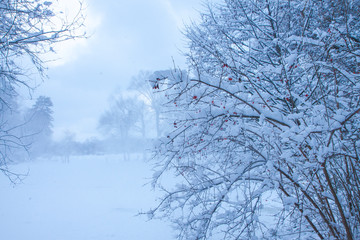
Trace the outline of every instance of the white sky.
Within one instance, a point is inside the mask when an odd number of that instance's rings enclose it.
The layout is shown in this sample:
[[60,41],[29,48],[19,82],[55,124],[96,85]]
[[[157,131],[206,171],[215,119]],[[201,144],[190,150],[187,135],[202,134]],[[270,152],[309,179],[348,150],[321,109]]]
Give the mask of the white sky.
[[[178,66],[184,66],[185,59],[181,55],[179,49],[184,50],[185,40],[180,31],[184,21],[188,23],[190,18],[195,20],[198,15],[197,10],[201,8],[202,0],[87,0],[87,26],[92,35],[90,39],[65,44],[59,52],[60,60],[55,64],[50,65],[48,74],[50,78],[43,83],[35,94],[50,96],[54,104],[54,139],[60,139],[65,131],[74,132],[79,140],[97,135],[96,129],[99,117],[108,106],[108,100],[111,94],[118,88],[125,90],[129,85],[131,77],[137,75],[140,70],[163,70],[173,66],[172,56]],[[62,0],[71,10],[71,6],[76,5],[77,0]]]

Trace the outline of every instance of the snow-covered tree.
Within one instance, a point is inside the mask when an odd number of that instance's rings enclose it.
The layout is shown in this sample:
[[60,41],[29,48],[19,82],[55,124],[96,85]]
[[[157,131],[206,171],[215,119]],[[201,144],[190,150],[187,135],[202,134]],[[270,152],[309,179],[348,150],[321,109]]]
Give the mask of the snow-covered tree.
[[155,123],[156,135],[158,138],[161,134],[161,116],[162,104],[164,101],[164,93],[160,91],[153,91],[159,89],[161,84],[169,77],[173,77],[173,73],[169,70],[158,70],[160,71],[148,72],[144,71],[140,72],[137,76],[132,79],[129,89],[137,91],[144,100],[144,101],[148,107],[148,111],[153,114],[155,118]]
[[103,131],[106,135],[119,137],[123,140],[126,140],[129,136],[129,132],[140,132],[143,136],[144,132],[144,121],[143,117],[144,111],[144,103],[140,100],[133,97],[124,97],[123,94],[115,97],[111,103],[110,109],[104,112],[101,117],[99,121],[99,129]]
[[[45,66],[41,55],[54,51],[54,46],[56,43],[82,36],[77,30],[82,26],[84,18],[81,10],[74,18],[70,19],[63,13],[55,7],[52,1],[34,0],[2,0],[0,3],[0,110],[1,120],[6,110],[11,113],[11,102],[19,95],[19,89],[27,90],[31,91],[37,84],[32,77],[36,71],[44,78]],[[7,153],[19,147],[24,147],[22,137],[13,129],[20,129],[18,124],[6,122],[0,122],[0,139],[2,147],[0,154],[0,164],[1,170],[6,171],[6,163],[10,160]]]
[[360,155],[360,0],[333,1],[329,0],[286,1],[256,0],[226,0],[218,4],[209,4],[207,10],[201,14],[202,22],[189,26],[185,31],[190,44],[188,57],[193,73],[187,77],[177,78],[170,77],[159,85],[160,90],[165,92],[169,100],[166,109],[174,118],[166,125],[167,133],[156,145],[158,169],[154,175],[154,185],[158,186],[165,176],[173,174],[178,177],[179,183],[174,186],[165,181],[161,185],[165,194],[157,207],[149,212],[150,216],[169,217],[178,225],[179,239],[360,239]]
[[26,118],[26,124],[24,124],[24,128],[30,147],[30,152],[35,155],[43,154],[48,152],[50,146],[52,141],[51,136],[52,138],[53,116],[53,109],[52,111],[53,104],[50,98],[45,96],[39,96],[36,101],[32,108],[28,110]]
[[0,95],[0,159],[0,171],[9,176],[10,178],[13,174],[7,167],[10,160],[17,160],[16,158],[24,156],[24,153],[26,153],[26,149],[28,146],[23,134],[22,128],[24,124],[23,117],[19,108],[15,95],[9,95],[9,92],[5,93],[1,90]]

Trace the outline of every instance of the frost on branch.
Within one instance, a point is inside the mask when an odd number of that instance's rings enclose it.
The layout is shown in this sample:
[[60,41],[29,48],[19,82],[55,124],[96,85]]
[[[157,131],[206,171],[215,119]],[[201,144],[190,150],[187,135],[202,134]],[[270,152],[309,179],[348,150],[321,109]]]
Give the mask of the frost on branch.
[[155,147],[159,168],[154,178],[154,186],[161,184],[161,179],[169,175],[175,176],[180,183],[174,186],[163,183],[164,195],[157,207],[151,212],[151,216],[167,216],[177,224],[180,239],[360,239],[360,189],[359,171],[360,105],[360,30],[359,15],[360,1],[345,1],[341,3],[330,1],[260,1],[228,0],[218,5],[212,4],[201,16],[203,21],[187,28],[186,35],[189,40],[189,59],[191,70],[188,76],[166,80],[162,89],[167,97],[166,112],[168,117],[167,132]]

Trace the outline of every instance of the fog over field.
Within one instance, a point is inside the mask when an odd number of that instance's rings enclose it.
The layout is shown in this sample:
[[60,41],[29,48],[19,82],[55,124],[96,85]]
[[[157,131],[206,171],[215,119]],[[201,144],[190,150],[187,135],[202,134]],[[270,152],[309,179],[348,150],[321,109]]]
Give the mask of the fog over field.
[[168,223],[159,221],[148,221],[147,216],[139,216],[140,212],[150,209],[154,205],[157,195],[148,184],[151,173],[151,167],[149,163],[143,161],[143,154],[131,154],[127,160],[120,155],[86,156],[71,156],[66,163],[63,158],[55,157],[40,159],[30,162],[17,164],[11,170],[21,173],[27,173],[26,177],[16,185],[10,184],[8,179],[2,175],[0,179],[1,206],[0,213],[0,222],[3,239],[19,240],[24,239],[51,239],[55,240],[74,239],[82,240],[95,239],[103,240],[122,239],[134,240],[141,239],[159,239],[164,240],[175,239],[171,228]]

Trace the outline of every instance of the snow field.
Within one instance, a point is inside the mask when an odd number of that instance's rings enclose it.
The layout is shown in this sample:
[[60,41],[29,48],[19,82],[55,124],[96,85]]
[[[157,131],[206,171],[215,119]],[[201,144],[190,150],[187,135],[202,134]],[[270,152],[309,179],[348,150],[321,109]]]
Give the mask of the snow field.
[[167,223],[159,221],[147,221],[146,216],[136,216],[142,210],[147,210],[154,206],[157,193],[152,191],[149,185],[145,185],[152,173],[150,164],[142,160],[142,155],[137,155],[130,156],[130,160],[124,160],[123,155],[113,156],[93,156],[71,157],[69,163],[64,163],[61,158],[55,158],[19,164],[11,167],[14,171],[24,173],[29,172],[27,177],[20,183],[14,186],[9,181],[4,175],[0,175],[0,223],[1,239],[14,240],[104,240],[112,239],[129,240],[145,239],[168,240],[174,239],[172,230]]

